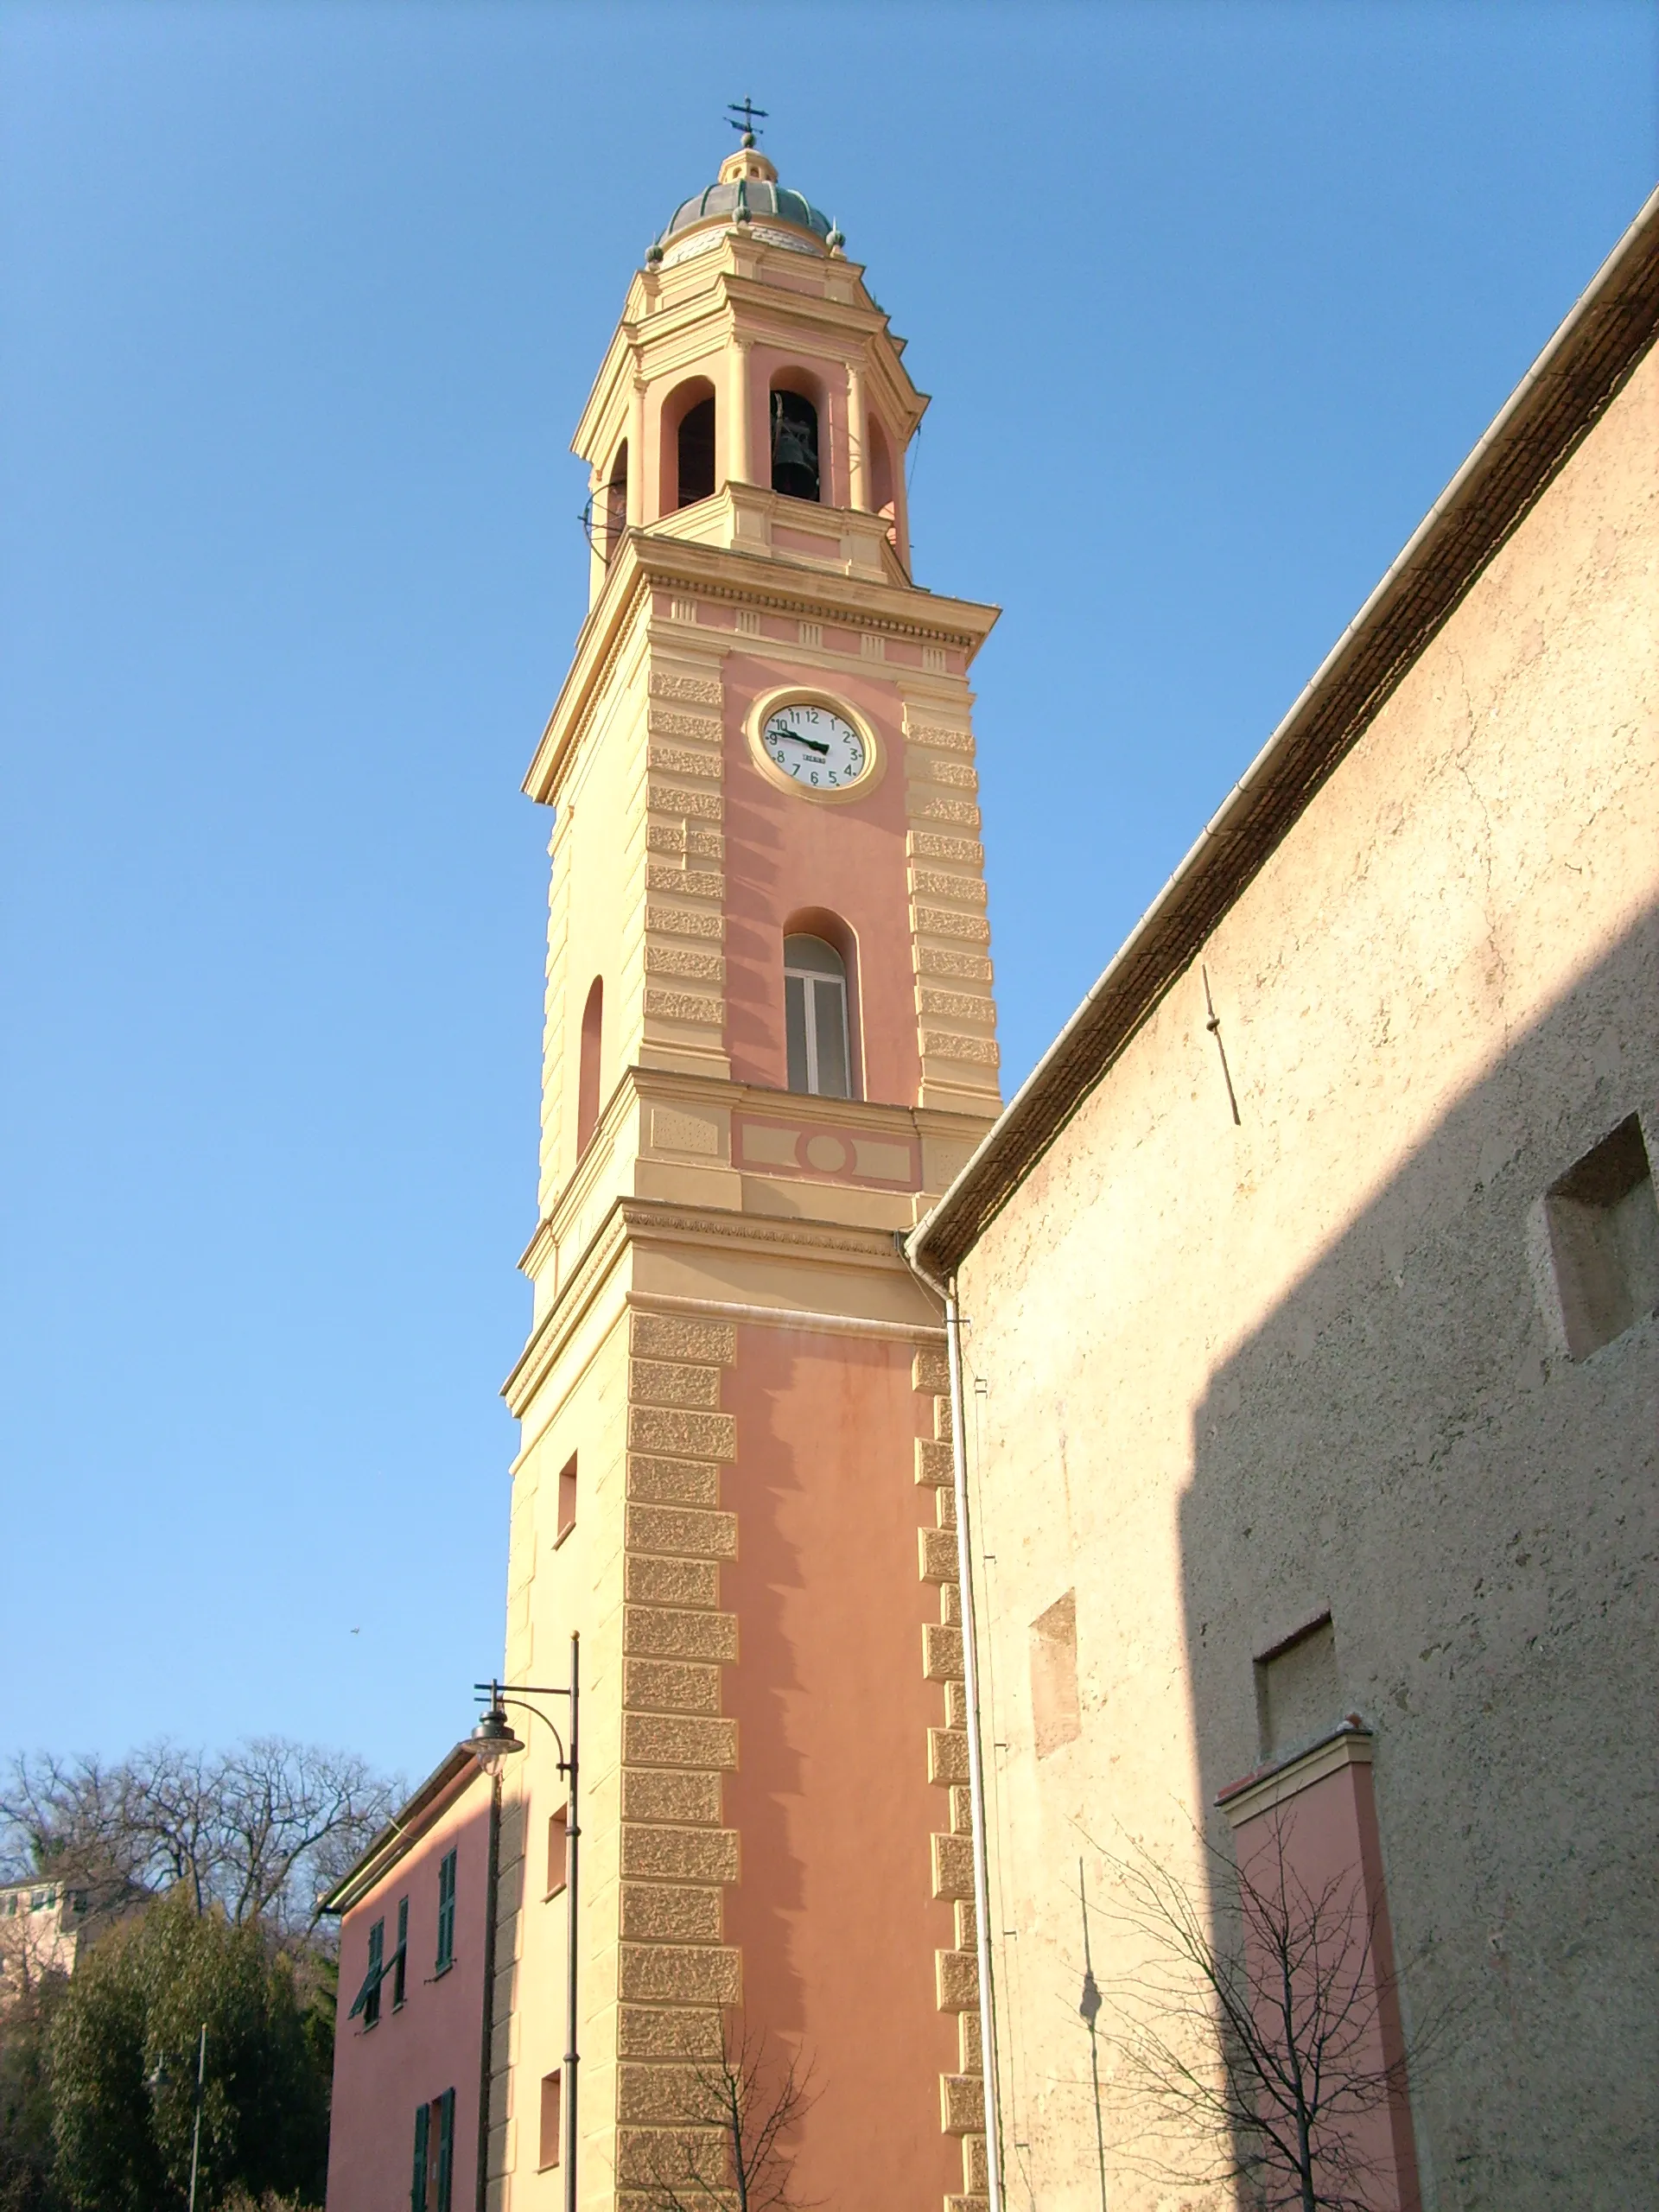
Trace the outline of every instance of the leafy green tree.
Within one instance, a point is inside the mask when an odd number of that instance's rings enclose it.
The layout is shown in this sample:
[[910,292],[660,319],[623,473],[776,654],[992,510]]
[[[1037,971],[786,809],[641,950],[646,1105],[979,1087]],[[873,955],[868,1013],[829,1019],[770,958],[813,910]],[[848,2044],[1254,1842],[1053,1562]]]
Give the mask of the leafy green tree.
[[198,2037],[207,2028],[198,2206],[208,2212],[236,2189],[257,2199],[268,2192],[319,2203],[326,2171],[330,2034],[320,2030],[291,1959],[257,1924],[235,1924],[217,1910],[198,1914],[190,1889],[184,1887],[110,1932],[83,1963],[55,2012],[50,2047],[58,2189],[74,2212],[160,2212],[187,2202],[195,2109]]

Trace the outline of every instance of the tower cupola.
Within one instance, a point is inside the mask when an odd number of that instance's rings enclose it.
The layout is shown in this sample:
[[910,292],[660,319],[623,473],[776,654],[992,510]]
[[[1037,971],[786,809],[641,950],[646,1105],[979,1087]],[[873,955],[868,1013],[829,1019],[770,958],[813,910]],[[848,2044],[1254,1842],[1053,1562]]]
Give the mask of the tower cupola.
[[626,549],[640,531],[905,585],[911,580],[904,461],[927,403],[903,367],[903,352],[830,216],[779,181],[777,166],[746,127],[741,144],[721,162],[715,181],[680,204],[632,279],[623,314],[577,429],[574,448],[589,466],[592,601],[629,570]]
[[667,265],[696,251],[709,231],[737,223],[765,224],[769,242],[805,251],[827,251],[833,232],[832,220],[800,194],[779,185],[778,168],[747,133],[742,145],[721,163],[716,182],[679,205],[652,251]]

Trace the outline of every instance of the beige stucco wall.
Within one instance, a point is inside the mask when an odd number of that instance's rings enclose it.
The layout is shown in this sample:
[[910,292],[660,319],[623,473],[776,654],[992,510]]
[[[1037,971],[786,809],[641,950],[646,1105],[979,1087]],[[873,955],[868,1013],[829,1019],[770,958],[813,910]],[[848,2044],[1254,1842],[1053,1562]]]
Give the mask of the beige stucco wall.
[[[1112,1902],[1103,1855],[1135,1838],[1201,1886],[1192,1828],[1260,1757],[1252,1659],[1329,1607],[1341,1698],[1376,1729],[1376,1790],[1409,2024],[1458,2005],[1457,2033],[1413,2092],[1426,2203],[1437,2207],[1628,2206],[1650,2192],[1656,2120],[1652,1752],[1656,1669],[1651,1595],[1659,1322],[1645,1321],[1582,1363],[1567,1359],[1537,1240],[1540,1194],[1630,1111],[1659,1150],[1658,746],[1659,360],[1650,356],[1209,941],[1204,956],[1242,1119],[1235,1127],[1197,966],[1175,986],[964,1266],[970,1460],[982,1559],[1003,2108],[1011,2203],[1065,2212],[1102,2204],[1081,1989],[1080,1858],[1093,1898]],[[1037,1757],[1033,1740],[1031,1624],[1075,1589],[1081,1732]],[[1103,2047],[1107,2195],[1112,2209],[1208,2200],[1137,2174],[1125,2151],[1135,2120]],[[1104,1983],[1126,1955],[1105,1913],[1093,1923],[1095,1969]]]

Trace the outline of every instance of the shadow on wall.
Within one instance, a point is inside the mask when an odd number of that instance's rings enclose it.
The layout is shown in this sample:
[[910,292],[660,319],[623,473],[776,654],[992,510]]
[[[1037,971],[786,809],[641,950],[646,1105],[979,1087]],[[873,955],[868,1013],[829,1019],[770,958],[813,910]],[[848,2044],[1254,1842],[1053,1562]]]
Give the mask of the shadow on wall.
[[1647,2197],[1659,2158],[1659,1933],[1649,1873],[1659,1851],[1652,1754],[1659,1663],[1652,1595],[1659,1440],[1659,1228],[1646,1166],[1659,1151],[1659,917],[1650,913],[1508,1051],[1215,1377],[1195,1421],[1193,1479],[1180,1513],[1186,1632],[1205,1801],[1217,1840],[1217,1791],[1358,1713],[1374,1732],[1376,1806],[1408,2027],[1453,2008],[1458,2030],[1411,2096],[1426,2202],[1450,2206],[1624,2208]]

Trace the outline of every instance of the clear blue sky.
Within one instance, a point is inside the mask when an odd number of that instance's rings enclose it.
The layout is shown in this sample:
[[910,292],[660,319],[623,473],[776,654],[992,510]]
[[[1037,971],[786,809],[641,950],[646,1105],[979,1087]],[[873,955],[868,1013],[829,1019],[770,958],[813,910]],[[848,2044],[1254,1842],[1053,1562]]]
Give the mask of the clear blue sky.
[[210,1744],[267,1730],[347,1745],[416,1775],[441,1754],[500,1649],[511,1428],[497,1395],[528,1319],[515,1260],[532,1225],[546,826],[517,790],[583,613],[582,474],[566,442],[645,245],[728,146],[722,104],[752,92],[784,175],[838,219],[934,398],[912,477],[918,578],[1006,607],[978,672],[987,842],[1008,1087],[1026,1073],[1592,275],[1653,181],[1656,12],[1639,4],[927,5],[135,4],[0,10],[0,437],[3,1259],[0,1744],[117,1751],[159,1732]]

